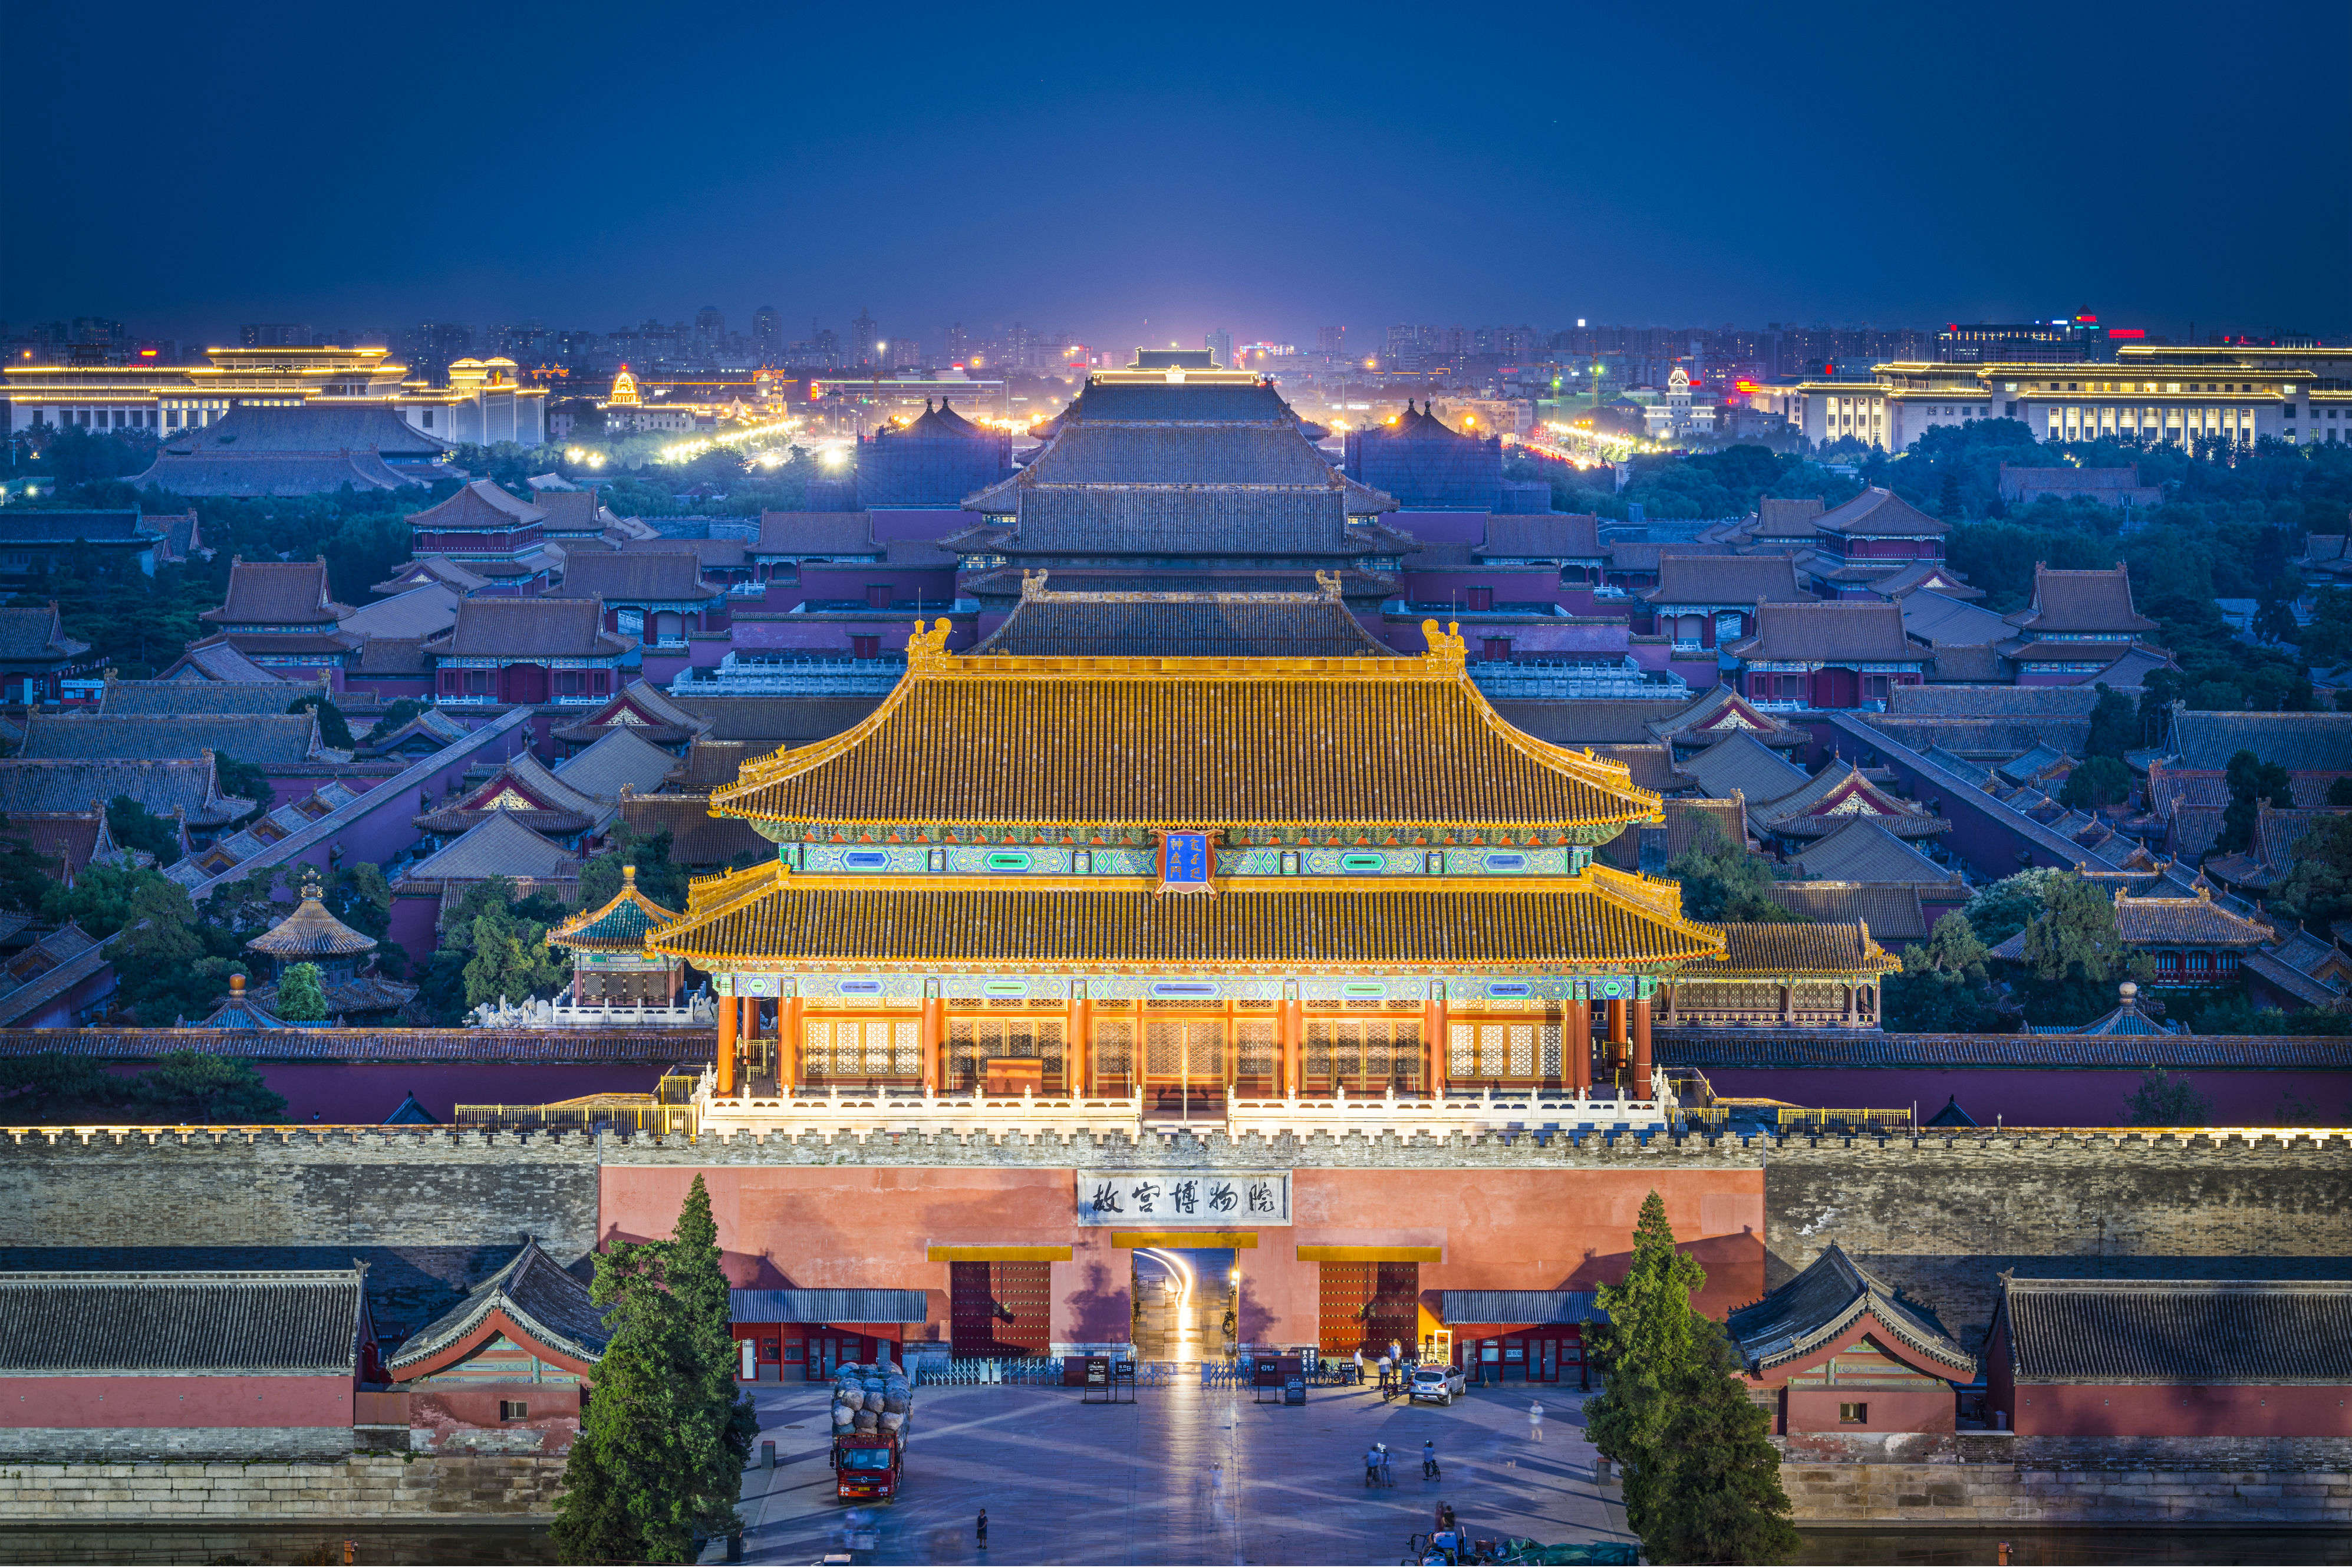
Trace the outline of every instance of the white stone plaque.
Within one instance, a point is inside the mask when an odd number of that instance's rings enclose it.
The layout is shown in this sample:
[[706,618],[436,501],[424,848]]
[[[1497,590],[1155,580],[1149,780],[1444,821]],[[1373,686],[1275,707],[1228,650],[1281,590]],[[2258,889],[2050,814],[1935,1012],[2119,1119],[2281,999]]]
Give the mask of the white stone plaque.
[[1146,1170],[1112,1173],[1079,1171],[1076,1176],[1076,1217],[1079,1225],[1130,1227],[1197,1226],[1209,1229],[1291,1225],[1291,1171],[1208,1173],[1193,1170]]

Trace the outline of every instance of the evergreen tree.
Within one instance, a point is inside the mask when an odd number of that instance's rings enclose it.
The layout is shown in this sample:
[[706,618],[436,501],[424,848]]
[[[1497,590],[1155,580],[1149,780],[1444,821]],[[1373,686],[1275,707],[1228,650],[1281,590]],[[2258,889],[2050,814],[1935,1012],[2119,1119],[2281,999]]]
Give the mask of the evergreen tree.
[[2133,781],[2127,766],[2116,757],[2095,753],[2070,773],[2058,797],[2064,805],[2086,809],[2125,802],[2129,798]]
[[1690,1297],[1706,1282],[1703,1268],[1675,1247],[1661,1196],[1653,1190],[1643,1202],[1633,1235],[1633,1256],[1623,1280],[1599,1288],[1597,1303],[1609,1318],[1597,1332],[1597,1355],[1605,1377],[1604,1392],[1586,1404],[1588,1437],[1601,1454],[1624,1468],[1623,1494],[1630,1525],[1647,1541],[1655,1523],[1665,1467],[1664,1448],[1674,1390],[1692,1367],[1698,1333],[1706,1324],[1690,1307]]
[[738,1364],[729,1292],[708,1192],[701,1175],[696,1175],[682,1208],[667,1258],[667,1283],[679,1304],[695,1374],[706,1405],[706,1426],[698,1436],[698,1468],[702,1501],[698,1512],[698,1530],[705,1538],[719,1539],[740,1530],[734,1506],[759,1425],[751,1399],[738,1391],[735,1375]]
[[10,831],[5,816],[0,816],[0,907],[24,913],[37,913],[48,889],[56,885],[57,860],[35,852],[29,840]]
[[290,714],[314,710],[318,712],[321,740],[326,746],[345,751],[352,749],[355,743],[345,717],[335,704],[322,695],[314,694],[295,700],[286,711]]
[[2053,868],[2033,868],[2005,877],[1975,893],[1962,911],[1978,938],[1988,946],[1997,946],[2026,927],[2043,910],[2045,892],[2052,881],[2064,874]]
[[1702,820],[1684,851],[1666,867],[1667,876],[1682,883],[1683,912],[1691,919],[1717,922],[1782,923],[1804,920],[1773,900],[1769,894],[1775,881],[1770,867],[1760,858],[1727,842],[1712,822]]
[[106,807],[108,832],[119,847],[142,851],[152,856],[158,867],[175,863],[181,853],[178,830],[173,822],[149,812],[141,803],[127,795],[117,795]]
[[193,1051],[170,1052],[135,1080],[131,1095],[140,1101],[181,1111],[183,1120],[215,1124],[278,1122],[285,1119],[289,1102],[269,1087],[253,1062]]
[[2100,682],[2097,700],[2090,716],[2089,729],[2084,749],[2086,758],[2105,757],[2120,761],[2126,752],[2138,746],[2139,722],[2133,700]]
[[2221,833],[2214,847],[2223,854],[2251,847],[2262,801],[2280,809],[2293,806],[2292,782],[2288,770],[2279,764],[2263,763],[2252,751],[2241,750],[2231,758],[2224,772],[2231,799],[2225,810]]
[[1718,1324],[1702,1321],[1696,1358],[1686,1375],[1673,1386],[1661,1447],[1662,1463],[1654,1524],[1642,1531],[1646,1552],[1652,1562],[1674,1563],[1778,1563],[1792,1556],[1800,1542],[1779,1471],[1780,1457],[1769,1440],[1770,1413],[1750,1398],[1738,1354]]
[[2292,919],[2318,927],[2352,915],[2352,816],[2330,816],[2307,834],[2296,845],[2294,863],[2285,878],[2272,890],[2270,908]]
[[287,1022],[317,1022],[325,1020],[329,1015],[318,964],[305,962],[289,965],[279,978],[275,1012]]
[[707,1426],[705,1390],[683,1373],[692,1358],[680,1304],[664,1286],[662,1244],[616,1244],[596,1257],[592,1299],[604,1312],[613,1335],[597,1364],[593,1388],[568,1460],[552,1534],[560,1560],[568,1563],[680,1563],[692,1561],[700,1495],[694,1434]]
[[1988,950],[1960,911],[1952,911],[1940,918],[1926,943],[1910,945],[1903,953],[1903,973],[1887,976],[1883,984],[1884,1024],[1891,1030],[1930,1032],[1976,1032],[1995,1027],[2003,1021],[1990,984]]

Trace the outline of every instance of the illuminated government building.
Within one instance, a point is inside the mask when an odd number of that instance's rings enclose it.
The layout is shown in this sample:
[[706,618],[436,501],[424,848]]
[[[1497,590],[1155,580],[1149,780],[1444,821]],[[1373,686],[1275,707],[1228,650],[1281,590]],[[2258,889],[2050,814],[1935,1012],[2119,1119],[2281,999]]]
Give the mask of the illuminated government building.
[[2106,438],[2189,446],[2211,438],[2244,447],[2269,437],[2312,445],[2352,440],[2352,348],[2285,349],[2248,346],[2184,347],[2127,343],[2117,346],[2113,362],[1899,363],[1876,365],[1868,380],[1806,382],[1796,387],[1790,412],[1807,439],[1825,444],[1847,437],[1890,452],[1906,449],[1929,429],[1997,417],[2021,421],[2037,439],[2075,441]]
[[163,437],[212,426],[238,406],[390,406],[411,428],[442,442],[538,445],[546,440],[546,389],[520,384],[515,361],[460,359],[449,366],[447,387],[407,380],[407,368],[381,348],[266,347],[208,349],[204,364],[100,366],[8,364],[0,379],[0,434],[41,424],[103,430],[142,430]]

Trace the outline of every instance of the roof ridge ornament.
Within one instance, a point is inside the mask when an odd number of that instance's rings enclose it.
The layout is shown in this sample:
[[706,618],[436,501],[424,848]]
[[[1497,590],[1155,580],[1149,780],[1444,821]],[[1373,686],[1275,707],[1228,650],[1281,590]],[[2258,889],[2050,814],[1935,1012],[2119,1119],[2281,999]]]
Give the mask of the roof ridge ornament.
[[1448,622],[1442,632],[1435,619],[1424,619],[1421,627],[1427,648],[1426,658],[1434,666],[1466,674],[1466,639],[1461,635],[1458,622]]
[[932,627],[926,629],[919,623],[908,637],[907,651],[909,673],[936,672],[945,668],[950,657],[946,647],[951,624],[947,617],[940,617]]

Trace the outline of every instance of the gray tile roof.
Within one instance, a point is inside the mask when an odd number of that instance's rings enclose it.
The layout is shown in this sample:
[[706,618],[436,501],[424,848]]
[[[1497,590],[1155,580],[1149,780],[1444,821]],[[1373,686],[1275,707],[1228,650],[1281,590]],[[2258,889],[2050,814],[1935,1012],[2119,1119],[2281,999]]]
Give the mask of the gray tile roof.
[[870,715],[881,704],[880,697],[816,698],[744,696],[707,696],[674,692],[671,697],[680,709],[709,721],[709,739],[762,742],[771,747],[803,744],[843,732]]
[[1440,1318],[1449,1325],[1540,1326],[1608,1321],[1608,1314],[1598,1306],[1597,1292],[1565,1290],[1441,1290]]
[[1858,818],[1795,856],[1792,862],[1807,878],[1845,882],[1913,886],[1950,883],[1957,874],[1910,847],[1875,821]]
[[184,814],[191,827],[220,827],[250,810],[256,802],[219,795],[215,769],[210,759],[121,760],[29,760],[20,758],[0,761],[0,813],[86,811],[93,801],[109,804],[116,795],[128,795],[152,814],[168,818],[176,811]]
[[2280,764],[2293,770],[2352,771],[2352,713],[2236,712],[2182,710],[2174,714],[2168,747],[2186,768],[2223,769],[2237,751],[2249,749],[2263,762]]
[[491,479],[478,479],[465,485],[446,500],[408,517],[412,527],[426,531],[508,531],[543,521],[548,514],[541,506],[515,498]]
[[275,679],[264,681],[217,681],[178,679],[126,680],[110,678],[102,688],[98,715],[109,718],[237,714],[261,716],[285,716],[293,703],[305,696],[327,694],[323,681],[305,684]]
[[161,445],[164,454],[190,454],[230,451],[309,454],[377,451],[404,461],[432,460],[446,453],[450,445],[408,425],[396,409],[382,402],[313,403],[298,405],[240,405],[209,426],[192,428],[167,437]]
[[2001,616],[1975,605],[1927,589],[1906,595],[1900,602],[1905,633],[1942,650],[1948,647],[1990,647],[2010,637],[2012,628]]
[[1941,537],[1949,531],[1948,524],[1917,510],[1883,487],[1866,489],[1862,495],[1812,520],[1815,530],[1868,537]]
[[567,560],[562,583],[543,596],[558,599],[601,599],[612,601],[700,602],[715,599],[724,592],[722,586],[701,578],[701,560],[691,549],[672,549],[653,551],[579,554]]
[[1738,789],[1751,810],[1788,796],[1809,784],[1805,772],[1743,731],[1727,736],[1679,763],[1677,769],[1696,781],[1703,794],[1726,800]]
[[1775,882],[1768,895],[1784,909],[1815,922],[1866,924],[1871,939],[1884,944],[1922,942],[1930,934],[1916,887],[1870,885],[1849,881]]
[[912,1323],[923,1321],[928,1314],[927,1293],[920,1289],[730,1289],[730,1314],[736,1322],[812,1323]]
[[0,608],[0,660],[60,661],[89,652],[89,646],[64,636],[57,605],[53,602],[43,605]]
[[277,672],[258,664],[227,641],[209,640],[190,645],[183,656],[165,670],[159,679],[188,683],[220,682],[257,685],[281,679]]
[[1693,706],[1686,697],[1656,699],[1602,699],[1543,701],[1496,700],[1493,705],[1498,714],[1518,730],[1556,744],[1578,746],[1604,743],[1645,744],[1656,739],[1664,727]]
[[475,1289],[458,1305],[409,1336],[385,1360],[385,1369],[395,1381],[416,1375],[424,1363],[462,1341],[495,1313],[504,1314],[526,1341],[588,1363],[596,1362],[612,1338],[602,1310],[593,1305],[588,1286],[557,1264],[529,1238],[514,1258]]
[[2352,1384],[2352,1282],[2057,1279],[2006,1279],[1994,1322],[2007,1322],[2012,1374],[2022,1383],[2211,1384]]
[[103,942],[92,938],[69,920],[65,926],[46,935],[0,964],[0,1026],[19,1026],[64,992],[102,969],[107,962]]
[[679,758],[643,739],[630,727],[612,727],[583,751],[556,765],[552,772],[560,781],[600,801],[616,801],[625,788],[641,794],[656,792],[671,773],[681,766]]
[[447,585],[432,582],[351,611],[339,623],[344,631],[369,637],[384,637],[418,639],[453,626],[461,595]]
[[[78,715],[37,718],[29,722],[18,755],[28,760],[136,759],[194,758],[210,750],[259,766],[318,760],[329,753],[319,739],[316,713],[287,714],[184,712],[122,717]],[[295,689],[287,687],[289,702]]]
[[460,603],[453,627],[425,639],[425,652],[436,656],[531,658],[538,657],[593,658],[615,656],[634,646],[634,638],[603,630],[601,604],[593,599],[534,599],[504,597],[467,599]]
[[1926,1315],[1900,1301],[1894,1291],[1863,1269],[1833,1241],[1822,1254],[1794,1279],[1751,1305],[1729,1313],[1726,1329],[1753,1372],[1760,1373],[1801,1359],[1849,1335],[1865,1315],[1872,1317],[1898,1342],[1886,1348],[1921,1372],[1959,1382],[1971,1380],[1976,1361]]
[[162,537],[159,531],[145,524],[138,510],[47,510],[33,506],[12,506],[0,510],[0,544],[70,544],[79,540],[93,542],[150,542]]
[[1828,601],[1817,603],[1768,603],[1758,605],[1755,635],[1727,646],[1724,651],[1738,658],[1769,661],[1805,661],[1925,662],[1927,652],[1906,639],[1900,608],[1885,601]]
[[1394,650],[1373,639],[1337,597],[1319,595],[1068,595],[1033,591],[1025,595],[1013,612],[973,653],[1085,657],[1156,655],[1177,657],[1394,657]]
[[357,490],[391,490],[421,484],[421,479],[398,472],[373,453],[330,451],[314,454],[289,454],[209,449],[189,456],[161,452],[152,466],[128,481],[142,489],[152,486],[180,497],[289,498],[339,492],[346,484]]
[[327,569],[322,560],[292,562],[248,561],[234,560],[224,605],[198,618],[217,625],[306,626],[324,629],[352,611],[331,599]]
[[1810,602],[1815,597],[1799,588],[1791,560],[1781,555],[1728,556],[1664,554],[1658,560],[1658,585],[1638,595],[1654,605],[1756,605],[1770,602]]
[[13,1375],[209,1374],[355,1376],[365,1315],[362,1270],[272,1273],[89,1273],[41,1272],[0,1274],[0,1370]]
[[1594,514],[1548,513],[1489,515],[1483,542],[1471,552],[1477,557],[1555,561],[1603,559],[1605,552],[1599,536],[1599,520]]
[[450,844],[412,865],[400,879],[402,883],[438,880],[478,880],[499,876],[543,881],[577,879],[583,860],[508,817],[507,813],[496,813]]

